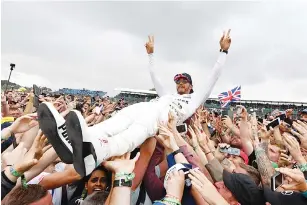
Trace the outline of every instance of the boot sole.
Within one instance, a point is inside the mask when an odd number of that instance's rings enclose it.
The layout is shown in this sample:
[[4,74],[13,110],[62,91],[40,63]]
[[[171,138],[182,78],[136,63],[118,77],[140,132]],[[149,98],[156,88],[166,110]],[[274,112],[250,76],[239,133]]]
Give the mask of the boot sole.
[[73,157],[72,150],[69,149],[66,144],[68,142],[63,142],[63,137],[61,138],[59,134],[59,127],[65,125],[65,121],[64,120],[64,124],[59,125],[48,105],[44,103],[42,103],[39,107],[37,112],[39,124],[40,129],[41,129],[44,134],[48,139],[48,140],[51,144],[62,161],[67,164],[72,164],[73,162]]
[[81,177],[83,177],[89,174],[95,169],[97,160],[95,150],[91,142],[84,142],[83,140],[83,136],[82,127],[77,114],[75,111],[71,111],[67,116],[66,121],[67,132],[70,140],[72,144],[73,152],[73,164],[75,169]]

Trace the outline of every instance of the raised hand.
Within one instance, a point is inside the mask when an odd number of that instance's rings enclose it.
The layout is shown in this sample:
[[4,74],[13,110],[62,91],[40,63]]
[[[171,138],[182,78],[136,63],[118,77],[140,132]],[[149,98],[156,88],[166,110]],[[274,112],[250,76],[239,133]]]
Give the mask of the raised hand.
[[30,149],[19,162],[14,165],[15,170],[19,172],[19,173],[23,173],[28,170],[36,164],[37,164],[38,161],[49,148],[51,148],[51,145],[45,146],[47,139],[43,134],[41,131],[39,131]]
[[307,148],[307,125],[304,123],[300,121],[296,121],[298,122],[293,122],[293,127],[298,131],[291,130],[291,133],[299,138],[301,143],[301,147],[305,148],[306,150]]
[[284,144],[289,151],[292,157],[298,162],[303,164],[306,163],[306,162],[301,152],[299,143],[294,137],[287,133],[283,133],[284,141],[283,139]]
[[241,120],[247,121],[248,113],[245,107],[241,105],[238,105],[236,106],[237,110],[237,115],[241,117],[243,119]]
[[147,43],[145,45],[147,53],[150,54],[154,53],[154,36],[153,35],[149,35],[148,38],[149,39]]
[[281,173],[286,175],[292,179],[292,180],[289,184],[285,184],[281,185],[282,188],[286,190],[294,190],[298,191],[303,192],[307,191],[307,184],[305,180],[304,174],[299,170],[298,169],[280,168],[276,168],[276,171],[278,171]]
[[10,131],[16,134],[17,133],[21,133],[25,132],[29,130],[39,124],[38,123],[36,120],[37,114],[35,113],[36,114],[31,114],[25,115],[16,119],[13,124],[9,127]]
[[189,131],[191,138],[191,142],[194,149],[198,146],[199,146],[198,139],[196,134],[190,125],[188,128],[188,132]]
[[230,28],[227,32],[227,34],[224,30],[223,35],[220,40],[220,45],[222,50],[227,51],[228,51],[229,48],[231,44],[230,32],[231,30]]
[[105,167],[105,168],[114,172],[115,173],[124,172],[128,173],[132,173],[135,167],[135,164],[138,159],[139,159],[140,153],[138,152],[136,156],[132,159],[130,159],[130,153],[127,153],[121,156],[112,158],[112,161],[106,161],[101,164]]
[[168,195],[173,196],[179,199],[181,199],[183,195],[184,185],[184,181],[185,177],[184,172],[180,170],[181,171],[174,170],[174,171],[170,173],[170,176],[167,182],[166,191]]
[[159,124],[159,134],[156,138],[164,147],[167,153],[171,153],[179,148],[175,140],[174,135],[167,127],[166,125]]

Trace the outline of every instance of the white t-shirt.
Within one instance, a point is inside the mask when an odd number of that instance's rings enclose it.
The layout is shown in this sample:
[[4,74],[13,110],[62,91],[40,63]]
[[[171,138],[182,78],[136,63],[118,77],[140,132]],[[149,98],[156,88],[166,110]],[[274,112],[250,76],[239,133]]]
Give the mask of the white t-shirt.
[[[136,190],[131,192],[131,203],[129,204],[133,205],[136,205],[139,195],[140,191],[140,185],[139,185]],[[146,195],[145,200],[143,205],[152,205],[152,203],[148,195],[147,196],[147,192]]]
[[[48,190],[52,196],[52,201],[54,205],[61,205],[62,193],[62,187],[60,187],[55,189],[49,190]],[[44,177],[51,174],[52,173],[43,172],[28,182],[27,184],[38,184],[42,181]],[[55,165],[55,171],[58,172],[63,172],[65,168],[66,164],[65,164],[61,162]]]

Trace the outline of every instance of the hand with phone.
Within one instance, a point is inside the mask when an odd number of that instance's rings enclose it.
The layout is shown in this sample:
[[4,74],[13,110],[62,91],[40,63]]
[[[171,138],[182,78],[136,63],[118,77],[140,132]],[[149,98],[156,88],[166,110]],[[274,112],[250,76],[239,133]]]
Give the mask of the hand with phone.
[[300,164],[305,164],[306,162],[306,161],[303,156],[301,152],[300,146],[297,140],[292,136],[288,133],[285,133],[282,135],[284,139],[284,144],[289,151],[291,155],[296,162]]
[[241,105],[237,105],[236,107],[237,111],[236,112],[237,116],[239,116],[243,121],[247,121],[248,115],[247,109],[243,106]]
[[303,173],[298,169],[280,168],[279,168],[274,169],[278,172],[291,178],[293,180],[288,184],[282,184],[281,187],[285,190],[298,191],[303,192],[307,191],[307,184]]
[[231,129],[233,125],[232,121],[229,116],[223,116],[222,121],[223,125],[230,129]]
[[293,122],[293,126],[296,130],[297,131],[291,130],[291,133],[299,138],[301,143],[301,147],[305,148],[306,150],[307,148],[307,124],[303,122],[298,120],[297,122]]

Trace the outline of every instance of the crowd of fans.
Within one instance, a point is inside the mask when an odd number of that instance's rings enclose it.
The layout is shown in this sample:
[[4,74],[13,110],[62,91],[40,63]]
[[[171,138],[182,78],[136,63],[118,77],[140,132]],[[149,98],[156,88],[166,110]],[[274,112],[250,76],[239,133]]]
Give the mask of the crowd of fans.
[[[56,149],[40,129],[36,111],[40,105],[48,102],[64,117],[74,109],[79,110],[90,128],[106,121],[128,106],[124,99],[113,101],[106,97],[75,96],[71,95],[59,96],[43,95],[35,88],[29,93],[11,90],[1,94],[1,144],[2,160],[1,197],[3,205],[52,205],[64,205],[68,204],[93,205],[99,204],[122,205],[160,204],[173,205],[187,204],[212,205],[262,205],[269,204],[273,205],[288,204],[302,205],[307,203],[307,109],[301,111],[297,118],[293,118],[293,109],[275,110],[265,118],[257,117],[254,112],[249,112],[242,104],[236,107],[231,117],[222,112],[215,112],[200,106],[190,118],[181,126],[176,125],[175,117],[169,112],[168,121],[160,123],[157,135],[149,138],[131,152],[123,155],[109,158],[100,164],[88,175],[83,177],[77,172],[72,164],[65,164],[57,154]],[[178,94],[184,96],[193,92],[191,78],[185,74],[175,78]]]

